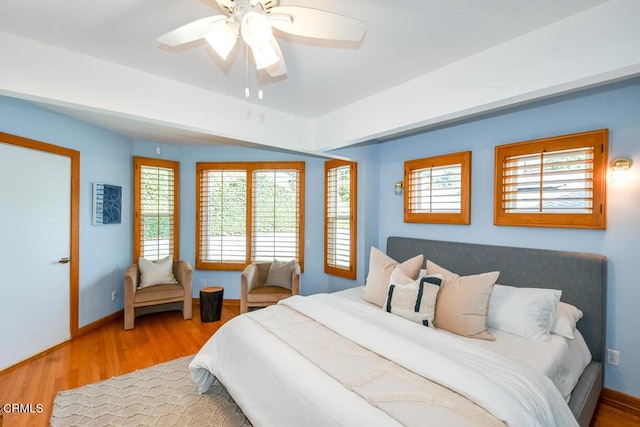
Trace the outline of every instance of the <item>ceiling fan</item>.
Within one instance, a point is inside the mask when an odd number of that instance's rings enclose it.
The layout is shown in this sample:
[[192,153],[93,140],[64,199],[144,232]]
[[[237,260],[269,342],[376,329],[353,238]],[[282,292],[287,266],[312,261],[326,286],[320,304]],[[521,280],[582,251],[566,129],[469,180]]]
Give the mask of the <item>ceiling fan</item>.
[[283,32],[304,37],[343,41],[360,41],[365,33],[365,23],[359,20],[321,10],[297,6],[277,6],[279,0],[216,0],[216,3],[227,15],[216,15],[196,20],[158,37],[157,41],[168,46],[176,46],[204,38],[224,61],[236,44],[239,37],[250,47],[258,70],[266,70],[273,78],[286,74],[285,62],[279,45],[272,32],[273,28]]

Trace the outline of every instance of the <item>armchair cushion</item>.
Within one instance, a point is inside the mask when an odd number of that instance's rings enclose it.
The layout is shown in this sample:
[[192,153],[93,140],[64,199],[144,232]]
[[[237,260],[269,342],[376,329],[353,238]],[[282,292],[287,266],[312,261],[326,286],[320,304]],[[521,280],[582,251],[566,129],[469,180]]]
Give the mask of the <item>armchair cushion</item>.
[[252,290],[247,296],[247,303],[276,303],[280,300],[287,297],[291,296],[291,290],[276,286],[265,286],[261,287],[258,287]]
[[157,285],[146,287],[137,291],[134,297],[134,303],[139,303],[179,298],[184,296],[184,289],[182,285],[178,284],[165,284],[161,285]]
[[283,262],[275,260],[270,266],[267,278],[265,282],[265,286],[275,286],[291,290],[292,286],[292,273],[295,267],[295,259],[287,262]]
[[141,275],[138,287],[141,288],[157,285],[163,285],[176,284],[178,283],[173,273],[173,256],[169,256],[154,262],[141,257],[138,263]]

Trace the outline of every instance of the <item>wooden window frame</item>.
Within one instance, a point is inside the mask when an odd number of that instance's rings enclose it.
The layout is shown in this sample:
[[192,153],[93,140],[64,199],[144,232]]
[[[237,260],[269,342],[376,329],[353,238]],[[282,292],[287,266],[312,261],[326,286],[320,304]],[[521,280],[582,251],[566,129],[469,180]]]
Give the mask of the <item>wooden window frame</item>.
[[[494,188],[494,224],[502,226],[517,226],[567,228],[606,229],[606,177],[608,162],[608,129],[601,129],[592,131],[508,144],[495,147]],[[584,147],[592,147],[594,156],[593,161],[593,213],[509,213],[505,212],[503,201],[504,192],[503,187],[504,163],[506,158],[519,155],[525,155],[574,149]]]
[[[411,223],[457,224],[464,225],[469,225],[471,222],[471,151],[454,153],[426,158],[405,161],[404,166],[404,222]],[[461,164],[461,208],[459,213],[443,213],[439,212],[421,213],[411,212],[410,207],[410,197],[412,191],[410,177],[413,170],[451,166]]]
[[[356,267],[357,253],[357,163],[348,161],[338,160],[330,160],[325,162],[325,180],[324,203],[325,220],[324,241],[324,271],[328,274],[353,280],[355,280],[357,275]],[[329,239],[330,235],[329,230],[330,217],[329,210],[329,191],[330,189],[329,176],[330,171],[344,166],[348,166],[350,180],[349,185],[350,197],[349,216],[350,214],[349,228],[350,232],[349,267],[344,268],[334,265],[329,262]]]
[[[298,263],[302,272],[304,268],[304,237],[305,215],[305,162],[196,162],[196,259],[195,264],[197,270],[210,270],[241,271],[249,264],[253,262],[252,255],[253,198],[252,189],[253,172],[258,170],[295,169],[299,172],[299,199],[298,244],[297,248],[298,256]],[[246,258],[243,263],[202,261],[200,256],[202,216],[201,209],[201,182],[202,172],[210,170],[227,170],[246,171],[247,175],[246,190],[246,223],[247,227]]]
[[172,169],[174,173],[174,216],[173,221],[174,225],[173,236],[173,253],[172,255],[174,260],[179,260],[179,232],[180,226],[179,217],[179,183],[180,163],[175,161],[134,156],[134,184],[133,195],[134,209],[133,232],[134,237],[133,242],[133,262],[137,263],[141,255],[141,236],[140,232],[141,210],[141,166],[164,168]]

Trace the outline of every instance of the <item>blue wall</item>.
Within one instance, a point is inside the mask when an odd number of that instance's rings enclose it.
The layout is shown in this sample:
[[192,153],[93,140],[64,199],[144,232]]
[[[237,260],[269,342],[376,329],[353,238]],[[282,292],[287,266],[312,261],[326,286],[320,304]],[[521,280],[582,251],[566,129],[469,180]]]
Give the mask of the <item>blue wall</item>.
[[[0,97],[0,131],[11,133],[79,150],[81,154],[81,202],[80,327],[122,308],[122,273],[131,260],[132,233],[131,212],[132,156],[157,157],[180,161],[181,232],[180,237],[181,258],[195,262],[195,162],[202,161],[304,160],[306,164],[306,210],[305,239],[311,243],[305,250],[305,270],[302,280],[302,292],[306,294],[334,291],[365,283],[370,246],[385,247],[386,238],[393,234],[447,240],[600,253],[608,257],[608,293],[607,346],[621,351],[621,367],[606,366],[606,386],[640,397],[640,341],[636,337],[640,324],[640,311],[636,307],[640,298],[634,267],[640,248],[640,79],[620,83],[518,108],[387,142],[338,150],[332,153],[358,160],[358,272],[356,282],[323,274],[323,158],[237,147],[161,144],[151,141],[133,141],[18,100]],[[608,230],[580,230],[493,226],[493,151],[495,145],[600,128],[610,129],[610,159],[621,156],[631,157],[635,163],[629,183],[608,186]],[[393,193],[394,183],[402,179],[405,160],[472,149],[472,222],[469,226],[410,224],[403,223],[402,198]],[[98,181],[122,185],[125,204],[121,226],[91,226],[91,183]],[[194,296],[198,295],[201,280],[225,286],[225,298],[239,298],[239,272],[194,271]],[[110,294],[116,288],[120,290],[120,298],[112,304]],[[154,154],[157,146],[161,147],[161,156]]]
[[[379,181],[378,196],[379,222],[377,227],[379,247],[384,248],[389,235],[410,236],[444,240],[599,253],[608,257],[607,347],[621,351],[621,366],[606,365],[606,386],[636,396],[640,396],[640,340],[637,332],[640,327],[640,288],[636,269],[640,252],[640,79],[625,82],[506,111],[502,113],[379,144]],[[493,208],[494,146],[514,142],[597,129],[609,128],[609,158],[628,157],[634,161],[630,181],[624,184],[610,183],[607,190],[608,230],[584,230],[517,227],[499,227],[493,225]],[[403,178],[403,161],[472,149],[472,221],[470,226],[403,223],[403,199],[392,192],[395,183]]]
[[[0,131],[80,151],[80,254],[79,277],[79,326],[81,327],[121,309],[123,305],[123,271],[130,263],[132,255],[131,198],[132,169],[131,150],[131,141],[96,127],[60,115],[23,101],[0,96]],[[92,185],[95,181],[122,186],[123,206],[121,225],[92,226]],[[112,290],[118,290],[116,301],[111,300]]]

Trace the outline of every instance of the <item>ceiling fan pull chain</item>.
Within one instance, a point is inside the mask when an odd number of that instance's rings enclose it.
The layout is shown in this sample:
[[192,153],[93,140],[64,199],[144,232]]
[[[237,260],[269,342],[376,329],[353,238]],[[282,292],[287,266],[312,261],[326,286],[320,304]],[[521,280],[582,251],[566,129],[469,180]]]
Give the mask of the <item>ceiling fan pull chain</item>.
[[245,97],[248,98],[250,97],[249,80],[249,63],[248,65],[249,60],[248,58],[249,54],[248,45],[245,44],[245,68],[246,82],[245,93]]
[[262,70],[258,70],[258,89],[259,87],[258,94],[258,98],[259,100],[263,100],[262,80],[261,78],[262,74]]

